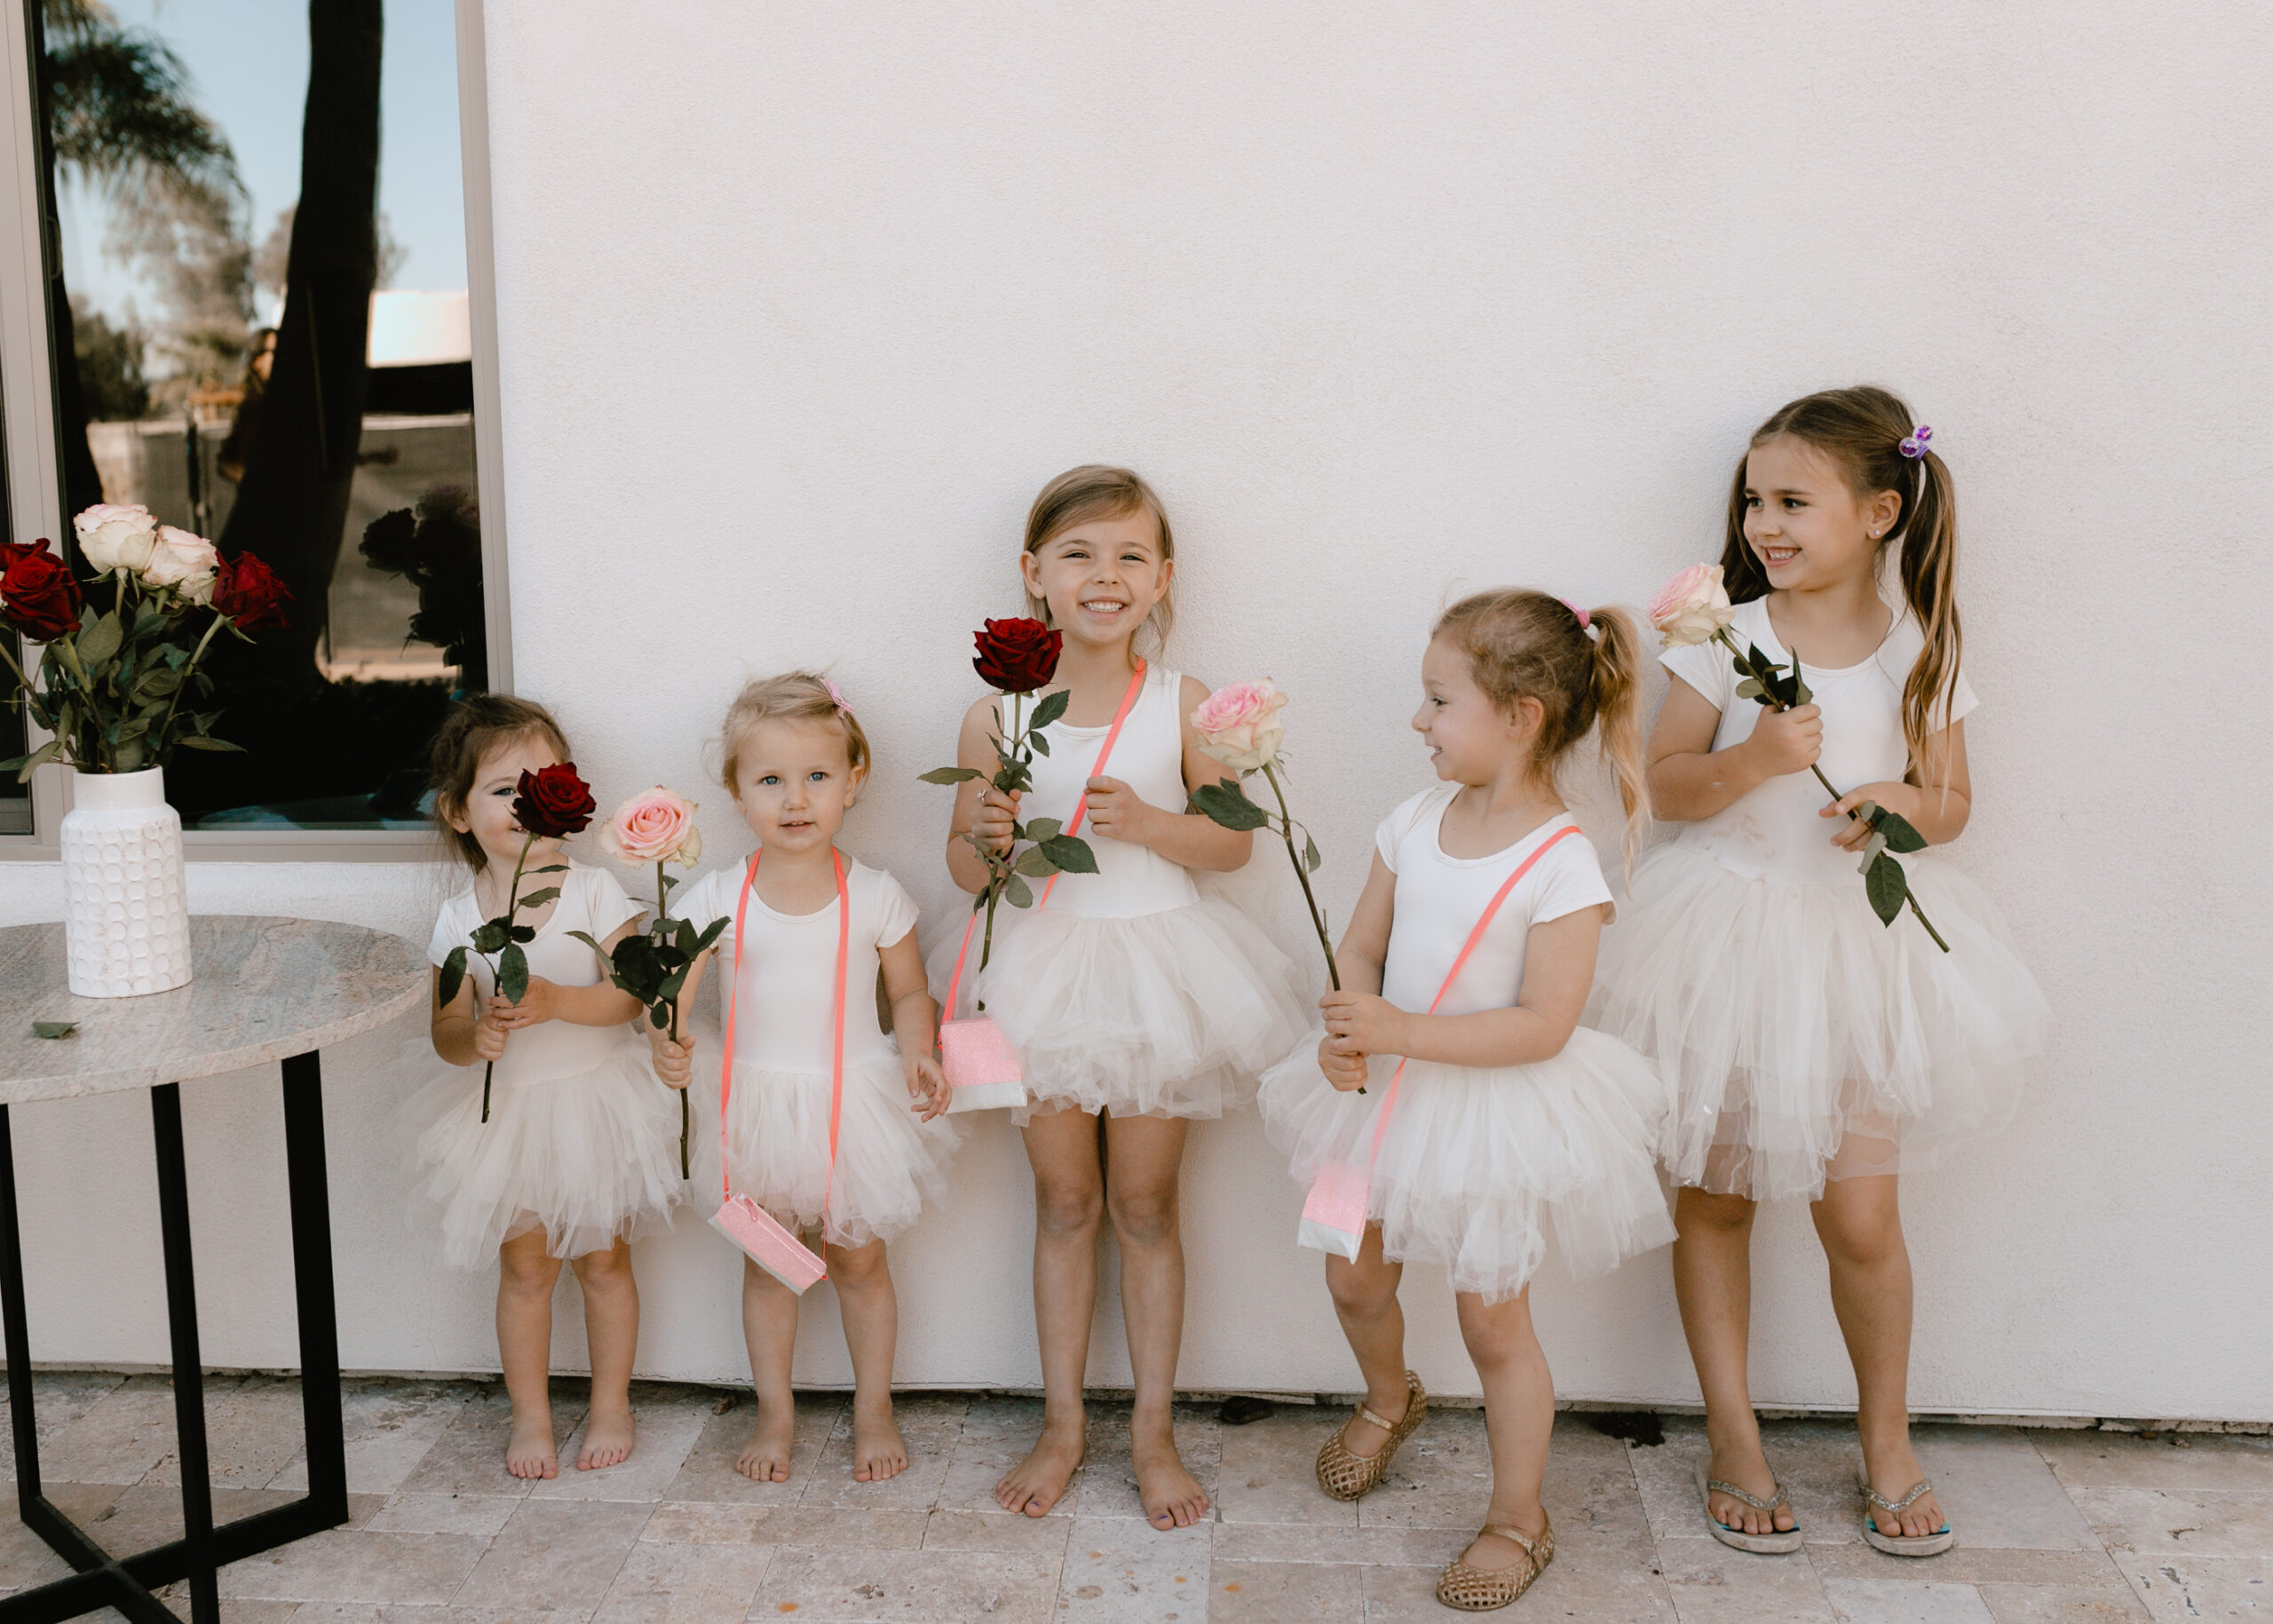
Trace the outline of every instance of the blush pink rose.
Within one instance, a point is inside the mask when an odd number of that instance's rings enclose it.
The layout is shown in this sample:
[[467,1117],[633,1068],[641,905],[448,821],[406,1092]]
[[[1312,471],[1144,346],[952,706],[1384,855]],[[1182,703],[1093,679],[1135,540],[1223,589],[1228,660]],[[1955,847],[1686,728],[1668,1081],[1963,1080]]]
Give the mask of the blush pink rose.
[[701,848],[700,832],[693,821],[696,805],[660,785],[622,804],[612,815],[601,833],[601,844],[613,856],[628,864],[645,865],[670,861],[691,867],[699,858]]
[[1284,734],[1279,714],[1288,699],[1267,678],[1261,681],[1235,683],[1216,690],[1192,712],[1191,720],[1205,753],[1243,775],[1274,762]]
[[162,525],[157,527],[149,559],[139,574],[146,586],[174,588],[182,600],[199,605],[211,600],[219,559],[217,548],[210,541],[178,527]]
[[1669,581],[1648,606],[1647,615],[1669,648],[1701,645],[1730,622],[1732,610],[1723,581],[1723,568],[1717,565],[1695,564]]

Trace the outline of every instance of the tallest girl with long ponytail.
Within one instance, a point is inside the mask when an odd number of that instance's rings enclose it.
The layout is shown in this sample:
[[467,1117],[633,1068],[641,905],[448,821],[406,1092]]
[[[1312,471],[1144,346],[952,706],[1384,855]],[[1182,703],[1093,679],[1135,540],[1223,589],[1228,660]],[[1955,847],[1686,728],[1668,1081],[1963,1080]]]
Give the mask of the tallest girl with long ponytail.
[[1889,1554],[1931,1557],[1955,1537],[1909,1439],[1906,1384],[1913,1274],[1900,1223],[1897,1178],[2001,1126],[2015,1111],[2024,1060],[2042,1048],[2047,1009],[1987,896],[1927,850],[1901,859],[1911,910],[1857,872],[1887,862],[1871,804],[1898,817],[1899,849],[1949,843],[1967,826],[1972,789],[1964,722],[1977,702],[1961,669],[1954,483],[1931,434],[1891,392],[1863,386],[1809,395],[1778,410],[1753,436],[1735,471],[1722,560],[1732,642],[1758,650],[1784,674],[1740,685],[1727,648],[1714,640],[1667,649],[1670,686],[1649,746],[1652,806],[1687,828],[1636,864],[1626,924],[1606,942],[1593,1017],[1658,1061],[1676,1097],[1663,1150],[1676,1185],[1676,1293],[1706,1404],[1710,1459],[1697,1484],[1709,1533],[1762,1555],[1796,1551],[1802,1539],[1786,1492],[1763,1452],[1748,1390],[1749,1240],[1759,1200],[1809,1199],[1858,1388],[1860,1533]]
[[[1086,1428],[1081,1391],[1097,1278],[1097,1228],[1109,1216],[1120,1250],[1122,1305],[1134,1379],[1131,1460],[1146,1517],[1155,1529],[1185,1526],[1205,1516],[1209,1499],[1177,1455],[1169,1414],[1184,1316],[1184,1264],[1178,1224],[1178,1171],[1189,1124],[1238,1105],[1303,1029],[1292,963],[1239,912],[1196,891],[1192,871],[1232,871],[1248,860],[1252,837],[1186,810],[1191,791],[1223,777],[1188,719],[1208,689],[1162,661],[1176,551],[1165,509],[1145,481],[1127,470],[1090,464],[1054,479],[1033,503],[1019,561],[1029,612],[1059,633],[1063,647],[1046,693],[1069,695],[1062,714],[1041,729],[1030,790],[1010,796],[975,779],[960,788],[947,844],[948,867],[965,891],[983,892],[990,872],[977,846],[1010,849],[1014,824],[1050,818],[1089,844],[1097,872],[1057,874],[1032,908],[1002,909],[978,997],[1019,1054],[1032,1105],[1019,1114],[1036,1190],[1034,1289],[1046,1400],[1041,1437],[995,1489],[1004,1509],[1041,1517],[1057,1502],[1082,1457]],[[991,776],[1010,719],[992,697],[972,705],[960,731],[960,765]]]

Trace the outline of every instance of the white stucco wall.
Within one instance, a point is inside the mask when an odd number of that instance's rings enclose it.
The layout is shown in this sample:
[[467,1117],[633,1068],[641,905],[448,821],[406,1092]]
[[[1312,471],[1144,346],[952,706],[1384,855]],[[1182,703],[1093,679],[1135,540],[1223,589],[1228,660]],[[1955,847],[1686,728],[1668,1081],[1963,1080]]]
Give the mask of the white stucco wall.
[[[1919,1287],[1913,1398],[1921,1410],[2273,1419],[2267,986],[2265,552],[2273,154],[2255,104],[2273,14],[2252,7],[1715,5],[758,5],[688,3],[638,18],[596,0],[489,0],[487,20],[515,659],[521,690],[557,707],[605,801],[659,779],[693,788],[700,748],[740,677],[805,661],[830,666],[864,714],[882,764],[846,839],[911,885],[937,930],[954,902],[938,852],[947,797],[914,775],[948,758],[977,620],[1013,610],[1017,525],[1041,480],[1080,460],[1127,460],[1161,487],[1181,543],[1176,662],[1213,681],[1267,673],[1280,681],[1334,915],[1346,917],[1378,816],[1425,779],[1405,725],[1429,616],[1455,588],[1509,581],[1635,603],[1676,566],[1715,553],[1730,462],[1762,415],[1810,387],[1877,379],[1914,400],[1960,483],[1976,815],[1953,855],[2000,899],[2056,1009],[2056,1044],[2011,1132],[1905,1191]],[[146,1112],[137,1097],[16,1112],[41,1358],[157,1361],[164,1351]],[[1297,1197],[1250,1115],[1195,1132],[1189,1164],[1187,1386],[1346,1390],[1354,1379],[1311,1256],[1292,1247]],[[346,1360],[365,1368],[493,1367],[487,1280],[445,1274],[401,1200],[385,1145],[396,1032],[326,1056]],[[965,1150],[950,1202],[897,1251],[908,1382],[1033,1384],[1023,1159],[997,1118]],[[273,1083],[243,1077],[197,1086],[186,1104],[210,1359],[265,1366],[292,1358]],[[1541,1286],[1537,1315],[1566,1398],[1693,1400],[1662,1252],[1596,1283]],[[1848,1405],[1853,1392],[1803,1210],[1770,1211],[1758,1242],[1754,1390],[1762,1404]],[[731,1253],[695,1218],[641,1251],[644,1371],[724,1380],[741,1372]],[[315,913],[425,932],[429,877],[414,869],[200,867],[198,907]],[[1415,1362],[1433,1389],[1473,1391],[1440,1277],[1408,1279]],[[51,872],[0,869],[5,918],[59,916]],[[1299,943],[1292,882],[1273,865],[1234,885]],[[824,1290],[801,1371],[820,1382],[845,1374]],[[704,831],[721,858],[743,847],[714,791]],[[1111,1334],[1092,1375],[1126,1380]]]

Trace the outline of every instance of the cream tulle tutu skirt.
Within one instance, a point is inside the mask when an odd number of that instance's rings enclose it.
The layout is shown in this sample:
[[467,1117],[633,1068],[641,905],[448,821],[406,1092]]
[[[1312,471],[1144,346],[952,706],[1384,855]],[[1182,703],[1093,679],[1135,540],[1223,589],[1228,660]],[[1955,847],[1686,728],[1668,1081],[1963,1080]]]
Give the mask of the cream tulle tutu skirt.
[[1964,875],[1927,852],[1904,857],[1913,893],[1952,948],[1944,955],[1907,912],[1885,927],[1871,909],[1859,875],[1849,884],[1794,885],[1745,876],[1678,843],[1653,849],[1636,864],[1621,921],[1605,934],[1587,1020],[1655,1058],[1675,1096],[1660,1153],[1677,1183],[1763,1200],[1820,1194],[1826,1178],[1923,1169],[1958,1145],[1999,1130],[2015,1113],[2026,1062],[2045,1046],[2048,1007],[1991,901]]
[[[1028,1091],[1037,1108],[1068,1105],[1116,1114],[1213,1119],[1247,1102],[1257,1074],[1287,1052],[1308,1024],[1294,964],[1243,913],[1220,899],[1203,897],[1188,905],[1134,917],[1094,917],[1044,910],[1018,916],[1006,931],[999,914],[993,959],[978,986],[986,1010],[1020,1052]],[[932,965],[934,988],[944,997],[961,930],[943,942]],[[961,1015],[973,1013],[967,986]]]
[[925,1124],[917,1119],[896,1053],[847,1063],[844,1073],[838,1153],[833,1180],[829,1176],[828,1138],[830,1075],[828,1072],[764,1070],[746,1062],[737,1066],[728,1106],[728,1159],[733,1190],[748,1195],[784,1225],[799,1233],[821,1226],[824,1193],[828,1206],[825,1238],[836,1245],[859,1246],[896,1236],[915,1224],[925,1201],[945,1193],[946,1168],[961,1134],[945,1116]]
[[630,1040],[589,1072],[549,1081],[493,1083],[489,1122],[481,1122],[482,1067],[440,1064],[423,1036],[417,1041],[428,1069],[440,1068],[405,1105],[401,1129],[411,1138],[422,1192],[439,1205],[446,1261],[455,1267],[478,1268],[491,1264],[502,1242],[541,1228],[551,1256],[570,1258],[606,1248],[651,1218],[665,1222],[687,1187],[678,1174],[678,1095],[654,1077],[643,1040]]
[[[1618,1041],[1581,1026],[1556,1058],[1526,1066],[1485,1068],[1410,1060],[1369,1183],[1367,1216],[1382,1225],[1384,1255],[1391,1260],[1443,1264],[1454,1288],[1496,1300],[1513,1295],[1540,1270],[1551,1240],[1561,1265],[1574,1277],[1597,1273],[1675,1238],[1653,1156],[1666,1089],[1650,1064]],[[1316,1065],[1319,1027],[1263,1078],[1257,1101],[1270,1137],[1289,1158],[1289,1173],[1305,1186],[1328,1161],[1365,1166],[1397,1057],[1374,1057],[1366,1094],[1334,1091]]]

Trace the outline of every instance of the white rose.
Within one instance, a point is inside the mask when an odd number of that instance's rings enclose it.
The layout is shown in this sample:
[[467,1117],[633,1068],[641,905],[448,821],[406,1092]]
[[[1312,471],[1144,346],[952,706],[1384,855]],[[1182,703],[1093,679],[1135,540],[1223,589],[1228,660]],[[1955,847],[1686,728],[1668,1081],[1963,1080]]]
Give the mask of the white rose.
[[139,572],[150,563],[158,526],[153,515],[141,505],[95,504],[80,512],[72,521],[82,554],[91,569],[105,573],[122,568]]
[[1707,641],[1730,623],[1733,613],[1723,582],[1721,566],[1699,564],[1683,570],[1663,588],[1648,607],[1648,616],[1668,648],[1699,645]]
[[185,530],[167,525],[157,528],[149,560],[139,576],[146,585],[155,588],[172,587],[185,601],[198,604],[210,603],[218,571],[218,555],[214,543]]

